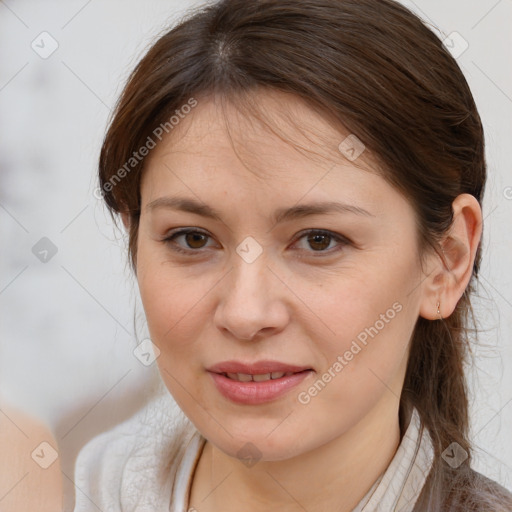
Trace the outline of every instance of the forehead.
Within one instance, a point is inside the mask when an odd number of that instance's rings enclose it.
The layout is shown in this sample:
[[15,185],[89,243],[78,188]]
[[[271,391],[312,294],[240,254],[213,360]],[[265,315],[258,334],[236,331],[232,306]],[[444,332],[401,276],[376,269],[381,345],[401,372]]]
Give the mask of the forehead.
[[[318,178],[334,167],[344,170],[344,175],[348,178],[362,173],[379,174],[378,165],[359,140],[357,159],[347,159],[345,153],[347,142],[357,138],[332,117],[320,112],[297,96],[279,91],[267,91],[234,98],[228,98],[210,95],[197,98],[195,107],[180,119],[150,154],[145,163],[145,175],[154,174],[156,168],[171,167],[176,171],[187,169],[188,177],[215,182],[228,171],[232,174],[242,172],[247,179],[270,184],[277,180],[298,182]],[[335,173],[329,173],[329,178],[334,177]]]

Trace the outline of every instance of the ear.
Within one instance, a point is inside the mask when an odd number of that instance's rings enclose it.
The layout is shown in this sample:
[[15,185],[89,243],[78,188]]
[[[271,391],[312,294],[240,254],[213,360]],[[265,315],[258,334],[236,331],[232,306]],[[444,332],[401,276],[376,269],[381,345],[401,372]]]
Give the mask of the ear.
[[130,226],[130,218],[128,213],[124,212],[121,214],[122,221],[124,225],[127,232],[129,232]]
[[[443,259],[437,253],[429,257],[429,265],[430,271],[422,284],[423,290],[419,315],[428,320],[434,320],[447,317],[451,315],[468,285],[472,275],[475,258],[482,234],[482,214],[480,206],[476,198],[469,194],[461,194],[454,201],[452,205],[453,213],[453,221],[449,231],[440,243],[442,251]],[[437,313],[439,303],[439,313]]]

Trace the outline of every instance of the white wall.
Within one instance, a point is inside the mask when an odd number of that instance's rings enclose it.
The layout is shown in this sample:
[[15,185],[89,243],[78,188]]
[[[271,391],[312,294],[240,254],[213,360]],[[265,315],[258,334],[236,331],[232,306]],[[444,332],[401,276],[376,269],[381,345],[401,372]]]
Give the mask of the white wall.
[[[64,474],[72,478],[72,464],[77,451],[90,437],[120,421],[140,406],[156,369],[141,365],[132,353],[135,344],[132,322],[136,290],[126,263],[124,238],[115,231],[100,201],[94,197],[96,163],[109,112],[128,73],[150,41],[185,8],[201,2],[115,0],[69,1],[4,0],[0,5],[0,230],[2,240],[0,286],[1,327],[0,348],[0,397],[44,419],[53,428],[61,448]],[[470,84],[486,128],[489,177],[485,206],[485,249],[478,309],[484,331],[480,340],[490,348],[476,348],[478,385],[473,387],[476,405],[472,410],[475,439],[479,447],[477,469],[512,489],[512,272],[510,268],[512,249],[512,188],[506,199],[506,187],[512,187],[512,130],[511,1],[419,0],[405,3],[446,35],[457,30],[470,45],[458,60]],[[48,59],[42,59],[31,47],[31,42],[43,31],[50,33],[60,46]],[[46,264],[37,259],[31,249],[43,237],[49,238],[59,251]],[[36,38],[40,53],[52,47],[49,39]]]

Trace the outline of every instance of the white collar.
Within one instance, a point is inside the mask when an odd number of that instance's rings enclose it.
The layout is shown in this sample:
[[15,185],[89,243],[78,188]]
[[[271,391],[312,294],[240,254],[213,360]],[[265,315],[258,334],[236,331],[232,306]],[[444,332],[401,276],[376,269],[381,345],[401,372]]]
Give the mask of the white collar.
[[[420,494],[432,466],[433,458],[433,449],[431,440],[427,430],[423,427],[417,410],[413,409],[408,427],[392,460],[387,468],[352,512],[411,512]],[[188,508],[189,496],[194,471],[205,443],[205,439],[197,431],[190,440],[176,473],[173,488],[170,512],[187,512]]]

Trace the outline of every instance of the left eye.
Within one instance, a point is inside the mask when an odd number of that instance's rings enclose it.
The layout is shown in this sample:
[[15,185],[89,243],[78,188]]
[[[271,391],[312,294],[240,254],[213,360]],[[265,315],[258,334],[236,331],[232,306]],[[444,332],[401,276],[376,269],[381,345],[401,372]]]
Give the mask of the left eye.
[[[332,249],[331,242],[338,242],[338,246],[342,246],[347,245],[348,241],[344,237],[340,236],[328,231],[318,230],[312,230],[302,234],[297,240],[298,242],[304,238],[309,247],[313,249],[313,252],[327,252],[326,249]],[[338,247],[338,251],[340,247]]]
[[[188,254],[201,252],[199,250],[205,248],[210,235],[204,232],[193,229],[183,229],[172,234],[162,241],[169,246],[174,251]],[[333,242],[337,242],[338,247],[336,251],[351,243],[349,240],[342,236],[325,230],[311,230],[302,233],[295,241],[295,244],[304,239],[308,245],[313,250],[303,249],[309,252],[324,253],[331,252]],[[180,246],[175,241],[183,236],[186,243],[186,247]]]

